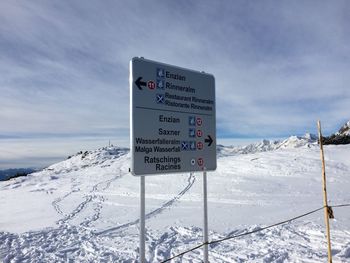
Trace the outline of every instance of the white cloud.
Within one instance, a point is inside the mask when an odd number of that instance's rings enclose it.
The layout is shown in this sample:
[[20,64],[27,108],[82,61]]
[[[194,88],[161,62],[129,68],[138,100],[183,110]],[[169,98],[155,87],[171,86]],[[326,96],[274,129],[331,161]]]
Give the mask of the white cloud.
[[348,70],[350,62],[348,3],[344,0],[330,3],[316,1],[278,2],[274,1],[254,2],[209,1],[205,2],[189,1],[91,1],[87,2],[75,1],[38,1],[34,2],[2,1],[0,5],[0,134],[15,134],[20,132],[77,134],[86,132],[108,134],[112,131],[125,131],[124,137],[128,137],[127,130],[129,125],[128,62],[133,56],[143,56],[150,59],[213,73],[216,77],[218,130],[221,135],[277,136],[313,130],[315,119],[322,119],[327,133],[337,129],[339,124],[349,118],[348,111],[350,96],[348,88],[349,78]]

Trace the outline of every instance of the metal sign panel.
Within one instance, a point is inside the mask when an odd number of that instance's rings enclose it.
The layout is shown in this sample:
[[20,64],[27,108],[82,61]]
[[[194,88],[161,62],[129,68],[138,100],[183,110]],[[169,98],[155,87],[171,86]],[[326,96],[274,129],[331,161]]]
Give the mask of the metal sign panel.
[[135,175],[157,174],[211,170],[216,170],[216,129],[215,80],[213,75],[169,65],[140,58],[133,58],[130,63],[131,126],[131,149],[132,159],[131,172]]

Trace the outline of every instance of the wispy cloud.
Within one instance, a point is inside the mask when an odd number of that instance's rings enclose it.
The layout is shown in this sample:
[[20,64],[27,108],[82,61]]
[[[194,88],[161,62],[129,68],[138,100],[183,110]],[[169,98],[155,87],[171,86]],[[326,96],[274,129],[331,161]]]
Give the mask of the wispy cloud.
[[278,2],[274,1],[253,2],[239,1],[86,1],[5,1],[0,2],[0,133],[4,136],[43,134],[90,134],[108,136],[113,132],[127,139],[129,123],[128,62],[133,56],[142,56],[151,59],[213,73],[216,79],[218,134],[222,136],[260,137],[281,136],[315,130],[315,120],[322,119],[326,133],[332,132],[349,117],[350,94],[349,90],[350,40],[349,18],[350,4],[346,1],[329,2],[309,1]]

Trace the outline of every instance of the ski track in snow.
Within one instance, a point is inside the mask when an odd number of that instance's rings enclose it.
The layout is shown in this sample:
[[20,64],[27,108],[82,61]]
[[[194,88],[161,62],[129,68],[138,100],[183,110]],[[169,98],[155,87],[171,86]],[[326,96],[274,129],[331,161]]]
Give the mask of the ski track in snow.
[[[85,200],[78,205],[72,212],[67,215],[61,220],[60,219],[59,223],[66,223],[70,220],[77,216],[87,205],[96,199],[97,207],[93,208],[95,213],[89,218],[86,218],[80,225],[84,226],[88,226],[94,221],[98,220],[102,206],[102,204],[105,200],[103,196],[101,195],[97,195],[96,192],[98,191],[102,192],[110,187],[111,183],[116,180],[122,176],[122,172],[119,168],[119,175],[114,177],[111,179],[104,181],[98,183],[93,186],[91,191],[90,192],[85,198]],[[62,201],[72,193],[75,191],[72,191],[67,194],[62,197],[63,198],[58,198],[58,201],[54,200],[54,207],[59,214],[61,210],[58,204]]]
[[[195,176],[191,173],[187,180],[188,183],[184,189],[177,195],[176,196],[165,203],[158,208],[150,212],[145,215],[146,220],[157,215],[161,213],[166,209],[173,205],[173,203],[180,199],[187,191],[191,188],[195,181]],[[104,230],[97,233],[99,235],[104,235],[109,234],[109,236],[111,232],[116,232],[124,229],[137,224],[139,223],[139,219],[134,220],[134,221],[115,227]]]
[[[119,226],[115,228],[110,228],[97,233],[93,230],[88,228],[91,223],[99,219],[104,200],[103,195],[97,194],[109,188],[112,183],[124,175],[119,168],[119,175],[105,181],[99,182],[93,186],[89,194],[85,196],[84,201],[79,204],[74,210],[67,214],[63,214],[60,204],[69,196],[78,190],[73,190],[60,197],[56,198],[52,203],[53,208],[60,214],[65,217],[57,222],[59,227],[42,231],[29,232],[21,235],[6,233],[0,233],[1,239],[5,241],[0,247],[0,254],[4,262],[74,262],[78,259],[85,261],[102,261],[115,262],[121,259],[115,251],[99,246],[100,241],[105,235],[109,239],[114,237],[111,233],[124,230],[139,223],[139,219],[133,221]],[[149,219],[161,213],[172,205],[191,188],[195,181],[195,176],[191,173],[187,180],[187,186],[173,198],[162,205],[158,208],[146,214],[146,219]],[[85,218],[77,227],[68,223],[85,209],[95,199],[97,204],[93,209],[94,213]],[[128,262],[128,258],[124,258],[122,262]],[[134,259],[129,262],[135,262]],[[96,256],[96,251],[99,251]]]
[[[42,231],[30,232],[20,235],[6,233],[0,238],[5,241],[1,246],[0,254],[5,262],[74,262],[70,255],[74,253],[74,258],[77,256],[85,259],[91,257],[93,261],[99,259],[92,255],[97,247],[95,240],[93,231],[86,229],[92,222],[98,220],[104,199],[103,196],[97,195],[95,191],[105,191],[111,184],[111,183],[122,176],[121,169],[119,175],[105,181],[100,182],[94,185],[90,193],[86,196],[84,201],[79,204],[73,211],[57,222],[59,227],[54,229],[50,229]],[[94,199],[98,199],[98,205],[93,209],[94,213],[81,222],[79,226],[72,226],[68,222],[76,216]],[[63,214],[59,204],[76,190],[73,190],[63,196],[56,199],[52,202],[53,207],[59,214]],[[107,253],[107,258],[101,257],[102,260],[116,260],[116,258]]]

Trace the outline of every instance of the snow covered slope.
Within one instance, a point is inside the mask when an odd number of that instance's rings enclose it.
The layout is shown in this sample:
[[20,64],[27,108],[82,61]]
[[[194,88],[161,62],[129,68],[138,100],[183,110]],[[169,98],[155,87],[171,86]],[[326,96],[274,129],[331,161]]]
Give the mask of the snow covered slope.
[[[49,167],[42,172],[0,183],[0,259],[5,262],[138,262],[139,178],[128,174],[130,159],[128,150],[111,147],[79,154]],[[208,173],[208,188],[210,240],[261,228],[266,225],[284,220],[322,206],[321,168],[318,148],[311,137],[293,137],[281,142],[264,142],[240,148],[219,146],[218,171]],[[154,176],[146,177],[147,258],[148,262],[159,262],[202,242],[202,186],[201,173]],[[268,230],[209,246],[210,262],[326,262],[327,254],[323,213],[320,211],[307,217]],[[350,203],[350,145],[330,145],[325,147],[330,204]],[[331,222],[334,262],[350,262],[350,207],[334,208],[335,218]],[[198,249],[173,262],[201,262],[202,250]]]

